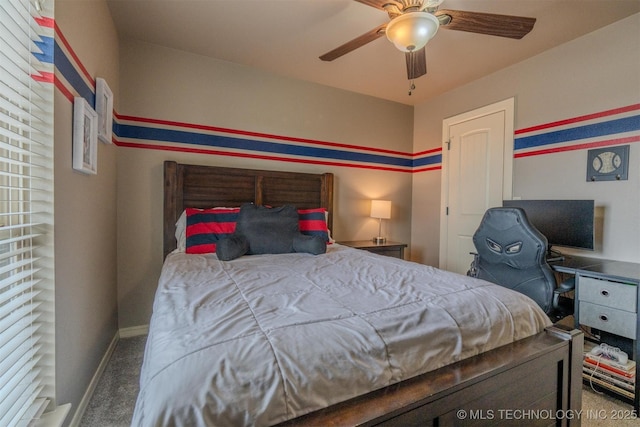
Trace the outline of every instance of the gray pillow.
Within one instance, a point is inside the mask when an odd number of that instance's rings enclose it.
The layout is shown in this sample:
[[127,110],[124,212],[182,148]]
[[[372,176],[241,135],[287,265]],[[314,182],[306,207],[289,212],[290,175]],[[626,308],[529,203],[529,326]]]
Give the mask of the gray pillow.
[[216,251],[218,258],[223,261],[230,261],[246,254],[249,249],[249,244],[247,239],[242,235],[234,235],[236,234],[220,239],[216,245]]
[[299,230],[299,217],[297,209],[290,205],[274,208],[246,204],[241,206],[234,234],[218,241],[216,247],[216,252],[219,259],[223,261],[229,261],[247,254],[275,254],[297,252],[310,253],[316,255],[326,253],[326,241],[322,237],[301,234]]
[[300,236],[298,211],[294,206],[288,205],[272,208],[250,204],[243,204],[237,218],[235,234],[244,236],[248,242],[249,248],[246,254],[274,254],[294,252],[293,243],[294,237]]
[[326,240],[320,236],[316,235],[307,235],[301,234],[294,237],[293,242],[293,246],[294,252],[298,252],[309,253],[316,255],[326,253],[326,246],[327,248]]

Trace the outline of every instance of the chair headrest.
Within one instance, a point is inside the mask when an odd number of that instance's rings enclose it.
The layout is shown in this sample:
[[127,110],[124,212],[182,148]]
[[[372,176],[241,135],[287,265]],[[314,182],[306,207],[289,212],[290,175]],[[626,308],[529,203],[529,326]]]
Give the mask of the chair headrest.
[[501,207],[497,208],[491,208],[486,211],[480,224],[473,237],[474,244],[479,257],[485,262],[496,264],[506,264],[514,268],[522,269],[546,263],[547,239],[528,220],[525,212],[520,208],[510,208]]

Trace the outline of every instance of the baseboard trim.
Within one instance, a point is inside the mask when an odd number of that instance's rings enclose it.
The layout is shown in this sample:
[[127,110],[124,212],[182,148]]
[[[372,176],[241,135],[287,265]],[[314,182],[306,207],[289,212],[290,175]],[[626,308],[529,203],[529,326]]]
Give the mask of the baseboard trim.
[[142,325],[138,326],[123,328],[119,329],[119,334],[120,338],[126,338],[144,335],[147,335],[149,330],[149,325]]
[[95,373],[90,382],[88,387],[79,404],[69,425],[69,427],[78,427],[91,399],[99,381],[103,374],[120,338],[119,332],[117,331],[112,340]]
[[137,326],[119,329],[114,336],[101,361],[84,395],[79,404],[69,425],[69,427],[79,427],[82,418],[90,402],[98,383],[104,372],[108,363],[111,358],[120,338],[126,338],[144,335],[148,334],[149,329],[149,325],[140,325],[142,326]]

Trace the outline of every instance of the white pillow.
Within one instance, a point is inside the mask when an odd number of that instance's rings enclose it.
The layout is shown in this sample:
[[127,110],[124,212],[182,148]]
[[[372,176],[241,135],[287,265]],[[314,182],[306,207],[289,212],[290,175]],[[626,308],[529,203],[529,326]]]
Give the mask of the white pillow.
[[176,229],[175,230],[175,235],[177,242],[177,250],[183,253],[186,249],[186,210],[184,210],[180,216],[175,225]]
[[327,223],[327,229],[328,233],[329,243],[335,243],[335,241],[332,237],[331,235],[331,231],[328,226],[328,213],[329,212],[325,211],[325,220]]

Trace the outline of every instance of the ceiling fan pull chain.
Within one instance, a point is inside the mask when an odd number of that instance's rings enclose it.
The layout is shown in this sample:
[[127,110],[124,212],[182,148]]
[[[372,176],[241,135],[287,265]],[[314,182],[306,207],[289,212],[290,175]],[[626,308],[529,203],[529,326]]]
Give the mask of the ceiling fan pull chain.
[[416,87],[414,83],[414,81],[411,81],[410,87],[409,88],[408,95],[411,96],[413,91],[414,91]]

